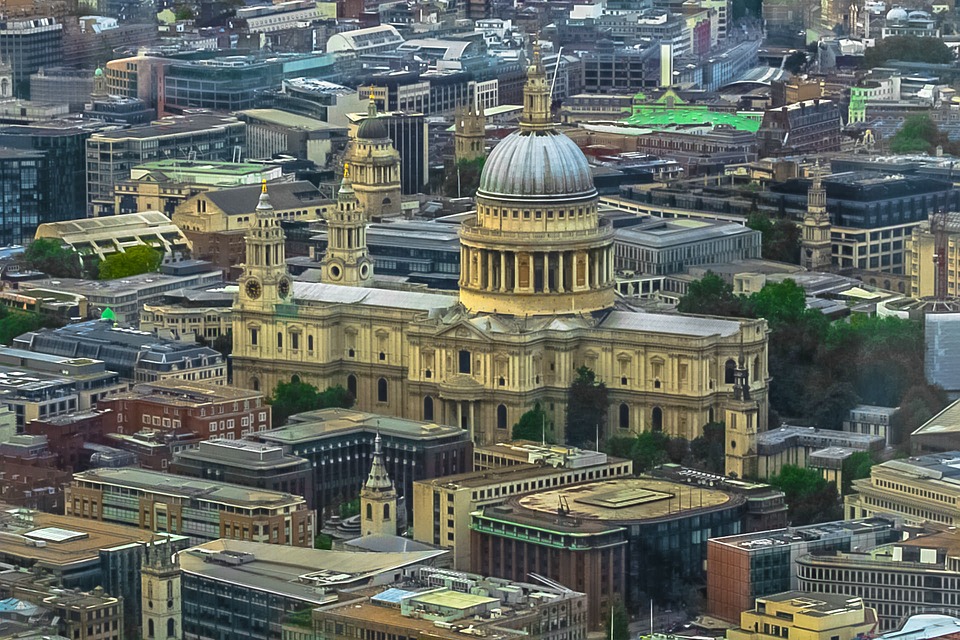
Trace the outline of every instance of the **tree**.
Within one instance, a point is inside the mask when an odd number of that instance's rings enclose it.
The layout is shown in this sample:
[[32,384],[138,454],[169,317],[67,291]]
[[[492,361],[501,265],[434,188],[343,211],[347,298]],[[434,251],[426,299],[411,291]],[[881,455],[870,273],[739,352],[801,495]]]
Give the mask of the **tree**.
[[607,623],[608,631],[607,636],[607,640],[630,640],[629,623],[629,618],[624,605],[621,599],[617,599],[613,605],[611,619]]
[[538,402],[534,408],[529,410],[522,415],[517,423],[512,427],[512,440],[528,440],[538,442],[542,439],[546,441],[546,432],[549,422],[545,413]]
[[937,386],[928,384],[924,381],[908,388],[902,396],[898,410],[892,415],[889,427],[891,431],[890,440],[892,444],[901,445],[909,452],[909,435],[946,407],[949,401],[943,389]]
[[889,60],[895,60],[911,62],[922,62],[936,64],[949,64],[955,59],[949,47],[940,39],[911,36],[895,36],[878,40],[875,45],[866,49],[863,61],[864,68],[870,69],[882,66]]
[[594,442],[598,427],[605,423],[608,404],[608,391],[605,383],[597,381],[595,373],[586,366],[581,366],[576,370],[577,375],[568,391],[566,438],[568,444],[581,447],[589,446]]
[[354,398],[346,389],[339,385],[330,387],[321,393],[316,386],[295,379],[290,382],[279,382],[271,399],[272,411],[272,423],[274,427],[282,426],[290,416],[295,414],[319,409],[336,407],[349,408],[353,406]]
[[754,210],[748,217],[747,226],[752,229],[761,232],[761,254],[764,259],[772,260],[794,264],[799,264],[802,232],[799,226],[790,219],[773,219],[767,214]]
[[141,244],[122,251],[108,255],[99,265],[99,280],[108,280],[122,278],[156,271],[159,267],[163,256],[161,252],[145,244]]
[[53,315],[8,310],[0,306],[0,344],[8,345],[12,344],[13,339],[25,333],[37,330],[46,327],[61,327],[64,323]]
[[704,470],[712,473],[725,474],[725,424],[721,422],[713,422],[704,425],[703,434],[690,442],[690,452],[696,460],[696,464]]
[[345,520],[354,516],[359,515],[361,503],[359,497],[358,497],[350,501],[341,503],[339,509],[339,513],[341,520]]
[[841,519],[842,515],[836,484],[825,480],[818,471],[785,464],[779,473],[768,479],[768,483],[782,491],[785,495],[788,508],[788,515],[792,525],[799,526]]
[[181,21],[188,20],[192,20],[195,16],[193,9],[187,5],[182,4],[176,6],[174,12],[176,20]]
[[444,193],[449,197],[473,197],[478,189],[481,175],[485,162],[485,156],[471,160],[460,160],[444,175]]
[[[785,323],[794,323],[800,321],[807,314],[805,290],[792,279],[786,279],[780,282],[767,284],[759,291],[751,295],[749,300],[752,311],[757,317],[766,319],[772,328],[776,327]],[[820,312],[813,312],[821,316]]]
[[943,136],[929,115],[923,114],[909,117],[902,126],[890,140],[890,150],[895,153],[909,154],[918,153],[929,153],[939,144],[944,143]]
[[807,57],[805,51],[796,51],[788,56],[784,64],[784,68],[791,73],[795,75],[800,73],[807,62]]
[[864,451],[860,451],[852,454],[842,462],[842,494],[845,495],[851,492],[852,484],[854,480],[862,479],[870,477],[872,467],[875,463],[874,457],[870,452]]
[[689,455],[689,446],[684,438],[671,438],[662,432],[646,431],[634,436],[616,436],[609,438],[606,444],[606,452],[612,456],[632,460],[634,472],[640,474],[648,471],[667,462],[681,463]]
[[733,292],[732,286],[715,273],[708,271],[702,279],[691,282],[688,287],[687,294],[682,297],[678,306],[678,311],[685,313],[734,317],[749,315],[745,306],[745,299],[741,296],[736,296]]
[[82,263],[80,255],[75,250],[63,246],[59,240],[48,238],[39,238],[30,243],[24,251],[22,260],[30,268],[45,273],[51,276],[63,278],[80,278],[82,271]]
[[315,536],[314,548],[324,550],[332,550],[332,545],[333,539],[329,534],[321,533]]

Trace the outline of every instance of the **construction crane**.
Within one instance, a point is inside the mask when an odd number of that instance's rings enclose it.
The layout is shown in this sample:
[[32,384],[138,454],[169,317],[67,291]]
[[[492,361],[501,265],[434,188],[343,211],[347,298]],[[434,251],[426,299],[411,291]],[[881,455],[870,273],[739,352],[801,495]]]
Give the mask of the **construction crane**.
[[930,216],[930,224],[934,242],[934,248],[933,259],[935,268],[934,295],[936,300],[941,301],[947,299],[947,260],[948,248],[947,215],[944,211],[938,211]]

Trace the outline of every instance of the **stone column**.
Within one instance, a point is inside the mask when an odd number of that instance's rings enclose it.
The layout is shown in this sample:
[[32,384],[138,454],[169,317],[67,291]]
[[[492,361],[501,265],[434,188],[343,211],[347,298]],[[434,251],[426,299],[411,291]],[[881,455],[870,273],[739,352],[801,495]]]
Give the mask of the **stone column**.
[[506,292],[506,252],[499,250],[500,262],[499,290],[499,292]]
[[511,285],[511,291],[516,293],[518,289],[519,279],[519,252],[514,252],[514,264],[513,275]]
[[486,249],[484,252],[486,258],[487,274],[487,278],[484,289],[488,291],[492,290],[494,286],[493,284],[494,280],[493,276],[494,266],[494,257],[492,252]]
[[462,429],[463,421],[463,402],[459,400],[456,401],[457,407],[457,427]]
[[475,441],[476,432],[475,411],[475,402],[471,401],[469,404],[469,430],[471,441]]
[[461,245],[460,250],[460,274],[459,283],[462,288],[468,281],[466,276],[467,272],[467,250],[465,246]]
[[535,257],[535,253],[530,251],[529,255],[528,266],[528,282],[529,288],[527,289],[531,292],[535,291],[534,273],[535,273],[534,265]]
[[602,261],[601,280],[605,285],[609,280],[608,257],[608,250],[605,248],[600,250]]
[[550,267],[549,252],[544,252],[543,259],[543,291],[546,293],[550,292]]
[[590,261],[591,254],[589,250],[584,251],[584,287],[582,287],[586,289],[590,287],[590,282],[591,268]]
[[557,290],[560,293],[564,293],[564,251],[560,251],[558,255],[558,267]]

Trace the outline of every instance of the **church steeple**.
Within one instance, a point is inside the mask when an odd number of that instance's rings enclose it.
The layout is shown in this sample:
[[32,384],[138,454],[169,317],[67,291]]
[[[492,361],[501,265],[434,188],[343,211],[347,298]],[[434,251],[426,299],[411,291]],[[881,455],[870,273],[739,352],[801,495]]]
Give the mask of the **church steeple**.
[[366,216],[351,185],[349,163],[345,163],[343,177],[337,197],[337,210],[327,218],[327,248],[321,263],[321,278],[323,282],[353,286],[366,286],[373,280],[373,263],[369,256],[366,241]]
[[178,560],[168,539],[161,543],[154,540],[145,545],[141,567],[141,590],[142,630],[141,637],[147,640],[178,640],[183,637],[182,628],[181,571]]
[[759,425],[759,405],[751,399],[749,377],[749,371],[745,363],[741,335],[741,346],[740,353],[734,373],[734,398],[725,406],[724,419],[726,435],[725,440],[725,472],[728,476],[740,478],[754,476],[757,472],[757,436]]
[[524,108],[520,124],[521,130],[528,131],[542,129],[553,128],[554,124],[552,120],[550,88],[542,61],[542,55],[539,40],[534,40],[532,62],[527,70],[527,78],[524,88]]
[[285,235],[270,200],[265,179],[255,209],[252,224],[246,236],[246,258],[243,275],[240,279],[240,301],[250,304],[271,306],[275,304],[288,301],[292,292],[292,283],[287,273],[285,261]]
[[397,535],[397,494],[393,483],[387,471],[383,458],[381,437],[378,432],[374,441],[374,452],[370,472],[361,492],[361,511],[362,535]]
[[812,271],[821,271],[830,270],[832,263],[831,226],[827,206],[826,191],[822,184],[819,161],[813,170],[813,179],[807,195],[807,210],[804,217],[802,231],[801,262],[804,267]]

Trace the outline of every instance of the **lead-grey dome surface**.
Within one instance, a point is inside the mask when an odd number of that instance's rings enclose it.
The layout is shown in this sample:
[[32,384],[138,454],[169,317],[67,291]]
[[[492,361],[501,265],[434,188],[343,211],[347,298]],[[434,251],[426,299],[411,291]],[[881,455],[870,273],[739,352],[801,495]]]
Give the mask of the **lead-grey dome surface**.
[[590,167],[584,154],[570,138],[556,131],[546,130],[542,131],[520,131],[510,134],[493,149],[485,163],[480,180],[478,195],[494,198],[500,196],[535,198],[541,196],[588,196],[596,193]]

